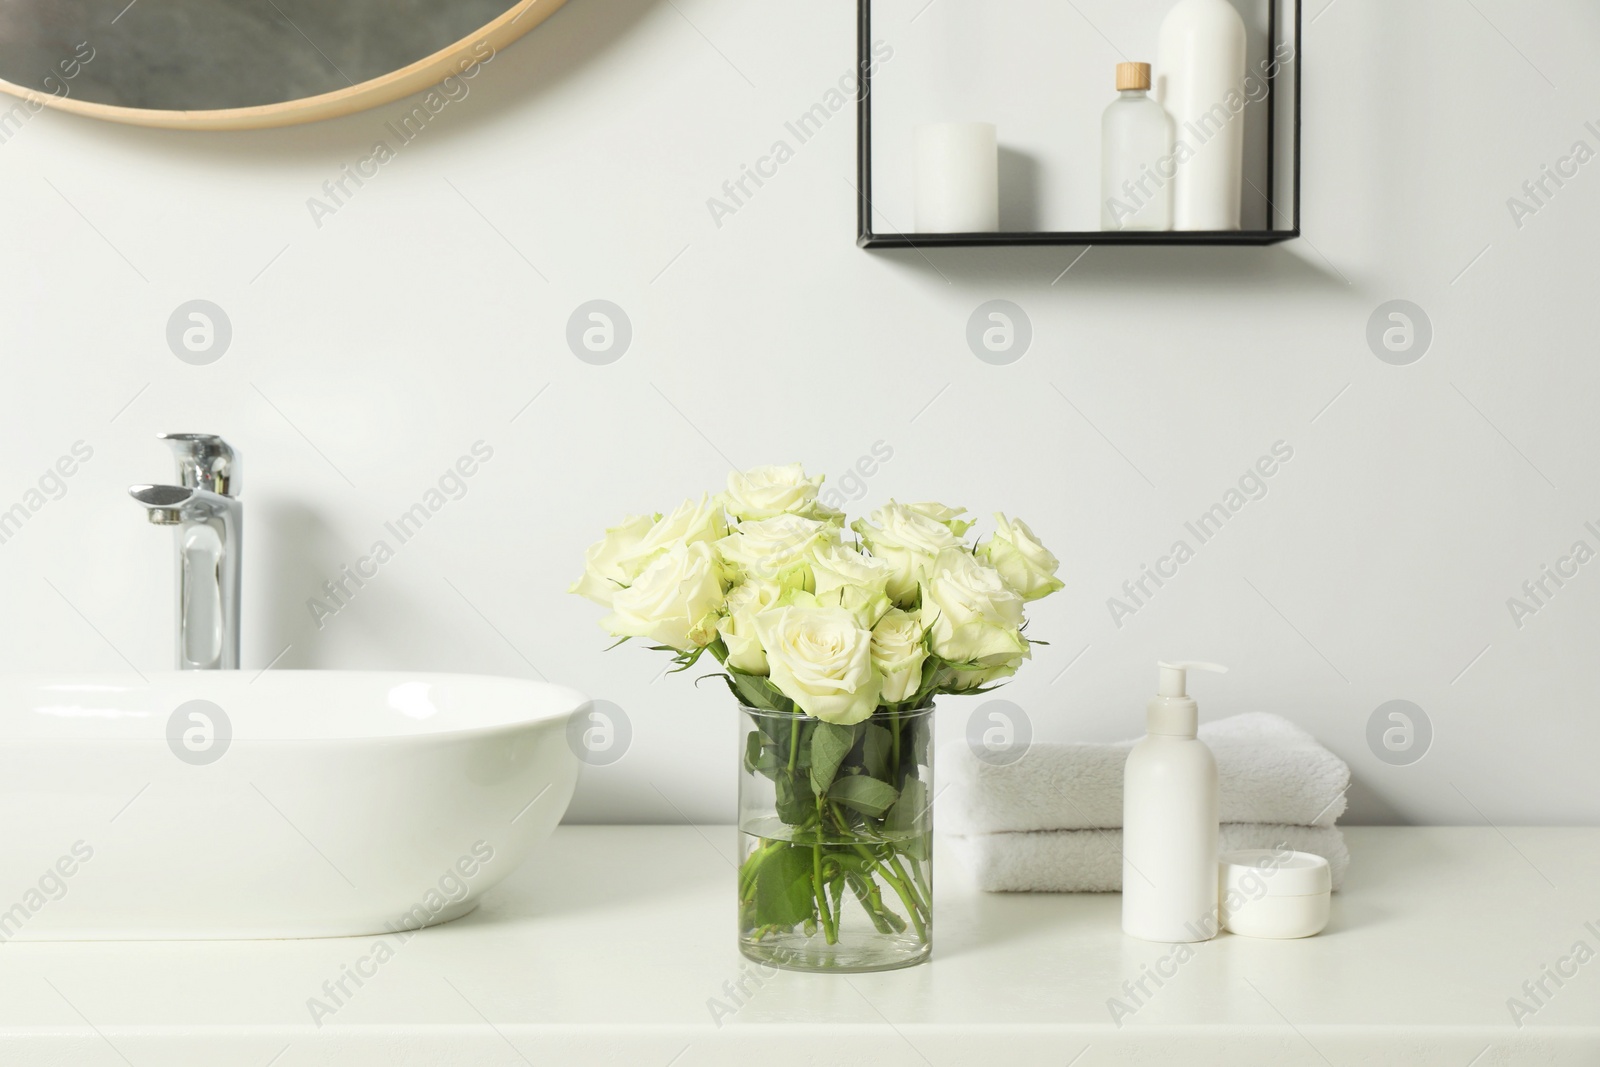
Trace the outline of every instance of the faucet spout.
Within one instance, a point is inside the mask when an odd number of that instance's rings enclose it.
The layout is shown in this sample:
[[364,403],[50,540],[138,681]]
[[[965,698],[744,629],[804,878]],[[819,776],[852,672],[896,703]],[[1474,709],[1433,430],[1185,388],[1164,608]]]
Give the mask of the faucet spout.
[[162,435],[177,451],[180,485],[145,484],[129,487],[130,496],[145,508],[152,524],[176,527],[177,559],[177,667],[181,670],[208,669],[237,669],[239,662],[239,627],[241,504],[232,494],[238,489],[238,455],[218,436],[198,434]]
[[189,498],[190,490],[164,485],[138,485],[130,487],[129,493],[135,500],[146,507],[148,520],[154,525],[178,525],[183,520],[180,506]]

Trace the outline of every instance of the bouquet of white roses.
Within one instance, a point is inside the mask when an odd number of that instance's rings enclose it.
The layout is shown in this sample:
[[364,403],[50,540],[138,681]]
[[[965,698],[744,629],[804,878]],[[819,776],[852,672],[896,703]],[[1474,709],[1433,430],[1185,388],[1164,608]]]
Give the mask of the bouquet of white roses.
[[842,890],[851,888],[879,933],[905,931],[907,921],[882,901],[879,880],[899,897],[919,938],[926,943],[930,916],[924,865],[928,859],[926,716],[915,717],[943,693],[975,693],[1013,674],[1030,654],[1024,605],[1060,589],[1056,561],[1023,522],[997,514],[994,533],[969,545],[964,510],[935,503],[888,504],[846,528],[844,515],[819,500],[820,477],[808,477],[796,463],[731,473],[724,493],[689,500],[670,513],[629,517],[587,550],[584,576],[570,589],[610,609],[600,625],[616,638],[648,640],[687,670],[708,650],[722,666],[722,676],[742,706],[762,714],[746,739],[745,770],[771,780],[782,833],[761,837],[746,858],[740,882],[744,929],[754,939],[799,927],[838,940]]
[[610,609],[601,625],[615,637],[648,639],[689,667],[708,649],[724,667],[736,697],[754,707],[792,710],[838,725],[858,724],[880,707],[920,708],[942,693],[970,692],[1013,674],[1030,653],[1023,606],[1060,588],[1056,561],[1024,523],[997,515],[994,534],[970,547],[961,540],[971,527],[962,510],[934,503],[889,504],[851,525],[856,539],[847,538],[843,516],[817,499],[822,477],[807,477],[796,463],[730,474],[726,492],[685,502],[669,515],[630,516],[587,551],[585,574],[570,589]]

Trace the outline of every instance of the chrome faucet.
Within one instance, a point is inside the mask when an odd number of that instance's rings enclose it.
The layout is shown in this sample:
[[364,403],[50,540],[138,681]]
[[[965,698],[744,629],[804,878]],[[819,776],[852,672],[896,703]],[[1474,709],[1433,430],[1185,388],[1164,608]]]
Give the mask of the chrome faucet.
[[239,661],[241,503],[235,498],[240,488],[240,456],[220,437],[207,434],[180,433],[157,435],[175,450],[179,485],[136,485],[129,488],[130,495],[146,508],[150,523],[177,527],[178,598],[177,615],[177,666],[179,670],[238,669]]

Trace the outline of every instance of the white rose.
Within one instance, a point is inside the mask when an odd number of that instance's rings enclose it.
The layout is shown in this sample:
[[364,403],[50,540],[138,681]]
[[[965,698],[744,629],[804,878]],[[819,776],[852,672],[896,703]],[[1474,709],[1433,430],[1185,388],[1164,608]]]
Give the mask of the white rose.
[[726,518],[719,503],[703,494],[700,501],[688,500],[668,516],[631,516],[618,526],[607,529],[604,539],[587,548],[585,574],[568,589],[609,608],[618,591],[631,585],[648,566],[675,544],[718,540],[727,534]]
[[903,505],[905,508],[923,515],[945,526],[957,538],[962,537],[973,524],[959,518],[967,512],[965,508],[957,507],[953,508],[936,502],[923,502]]
[[741,521],[769,519],[783,514],[794,514],[809,518],[837,522],[842,520],[842,514],[822,504],[817,497],[824,476],[807,477],[799,463],[780,466],[760,466],[744,472],[730,472],[727,489],[721,498],[729,513]]
[[928,573],[940,551],[959,544],[956,537],[946,525],[912,508],[892,502],[872,513],[868,520],[859,520],[852,526],[875,557],[888,563],[893,570],[887,585],[888,595],[900,606],[907,607],[914,603],[921,580]]
[[843,586],[824,594],[815,595],[812,599],[819,605],[841,608],[850,612],[864,629],[871,629],[894,604],[882,591],[875,592],[859,586]]
[[895,570],[885,561],[862,553],[847,545],[832,544],[821,547],[812,561],[815,583],[815,592],[819,595],[847,586],[856,586],[882,592]]
[[657,557],[629,587],[613,596],[612,612],[600,624],[614,636],[645,638],[684,652],[709,643],[714,635],[716,617],[724,601],[720,569],[712,547],[703,541],[690,545],[679,542]]
[[726,517],[719,502],[704,493],[699,501],[688,499],[671,513],[656,522],[642,540],[639,550],[651,558],[679,543],[690,544],[716,541],[727,535]]
[[1054,577],[1060,562],[1040,542],[1023,520],[1008,521],[1002,513],[995,513],[996,530],[992,537],[977,546],[976,555],[995,568],[1010,587],[1021,595],[1025,601],[1036,600],[1063,588],[1063,583]]
[[585,553],[585,571],[583,576],[569,587],[570,591],[609,608],[617,592],[632,584],[650,561],[650,555],[640,551],[639,547],[656,521],[655,516],[630,516],[618,525],[607,529],[604,538],[590,546]]
[[811,588],[813,579],[810,562],[817,552],[837,542],[838,530],[831,524],[790,514],[781,514],[768,519],[740,522],[732,533],[717,542],[717,547],[724,558],[746,575],[773,580],[794,588]]
[[769,661],[771,682],[806,714],[840,725],[852,725],[869,717],[877,707],[882,682],[872,663],[872,633],[860,627],[852,614],[840,608],[791,606],[773,609],[756,616],[755,623]]
[[755,627],[755,616],[775,605],[786,591],[779,583],[758,579],[750,579],[734,587],[727,595],[725,607],[726,615],[718,621],[717,628],[728,651],[727,665],[751,675],[768,675],[768,662]]
[[864,627],[871,629],[892,605],[887,596],[887,584],[894,574],[893,566],[884,561],[861,553],[846,545],[828,545],[821,549],[812,561],[816,596],[818,601],[852,610]]
[[920,687],[923,665],[927,656],[923,628],[917,615],[893,608],[882,617],[872,631],[872,655],[875,666],[883,677],[881,699],[885,703],[899,703],[911,698]]
[[974,677],[960,676],[965,688],[1011,674],[1029,654],[1028,642],[1019,633],[1024,620],[1023,598],[1005,583],[999,572],[959,547],[942,551],[922,585],[921,622],[931,635],[931,649],[948,662],[983,667],[983,674]]

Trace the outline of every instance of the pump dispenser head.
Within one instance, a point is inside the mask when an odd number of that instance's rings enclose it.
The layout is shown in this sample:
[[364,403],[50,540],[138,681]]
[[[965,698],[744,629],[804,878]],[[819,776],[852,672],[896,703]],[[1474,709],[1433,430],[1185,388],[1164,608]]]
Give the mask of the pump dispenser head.
[[1209,671],[1215,673],[1227,673],[1227,667],[1207,662],[1191,661],[1172,663],[1158,661],[1160,671],[1158,695],[1166,697],[1186,697],[1186,672],[1192,669]]
[[1196,702],[1186,694],[1186,671],[1193,669],[1227,674],[1227,668],[1216,664],[1194,661],[1170,662],[1157,662],[1160,671],[1157,694],[1150,702],[1147,709],[1147,729],[1150,734],[1189,738],[1197,736],[1198,708]]

